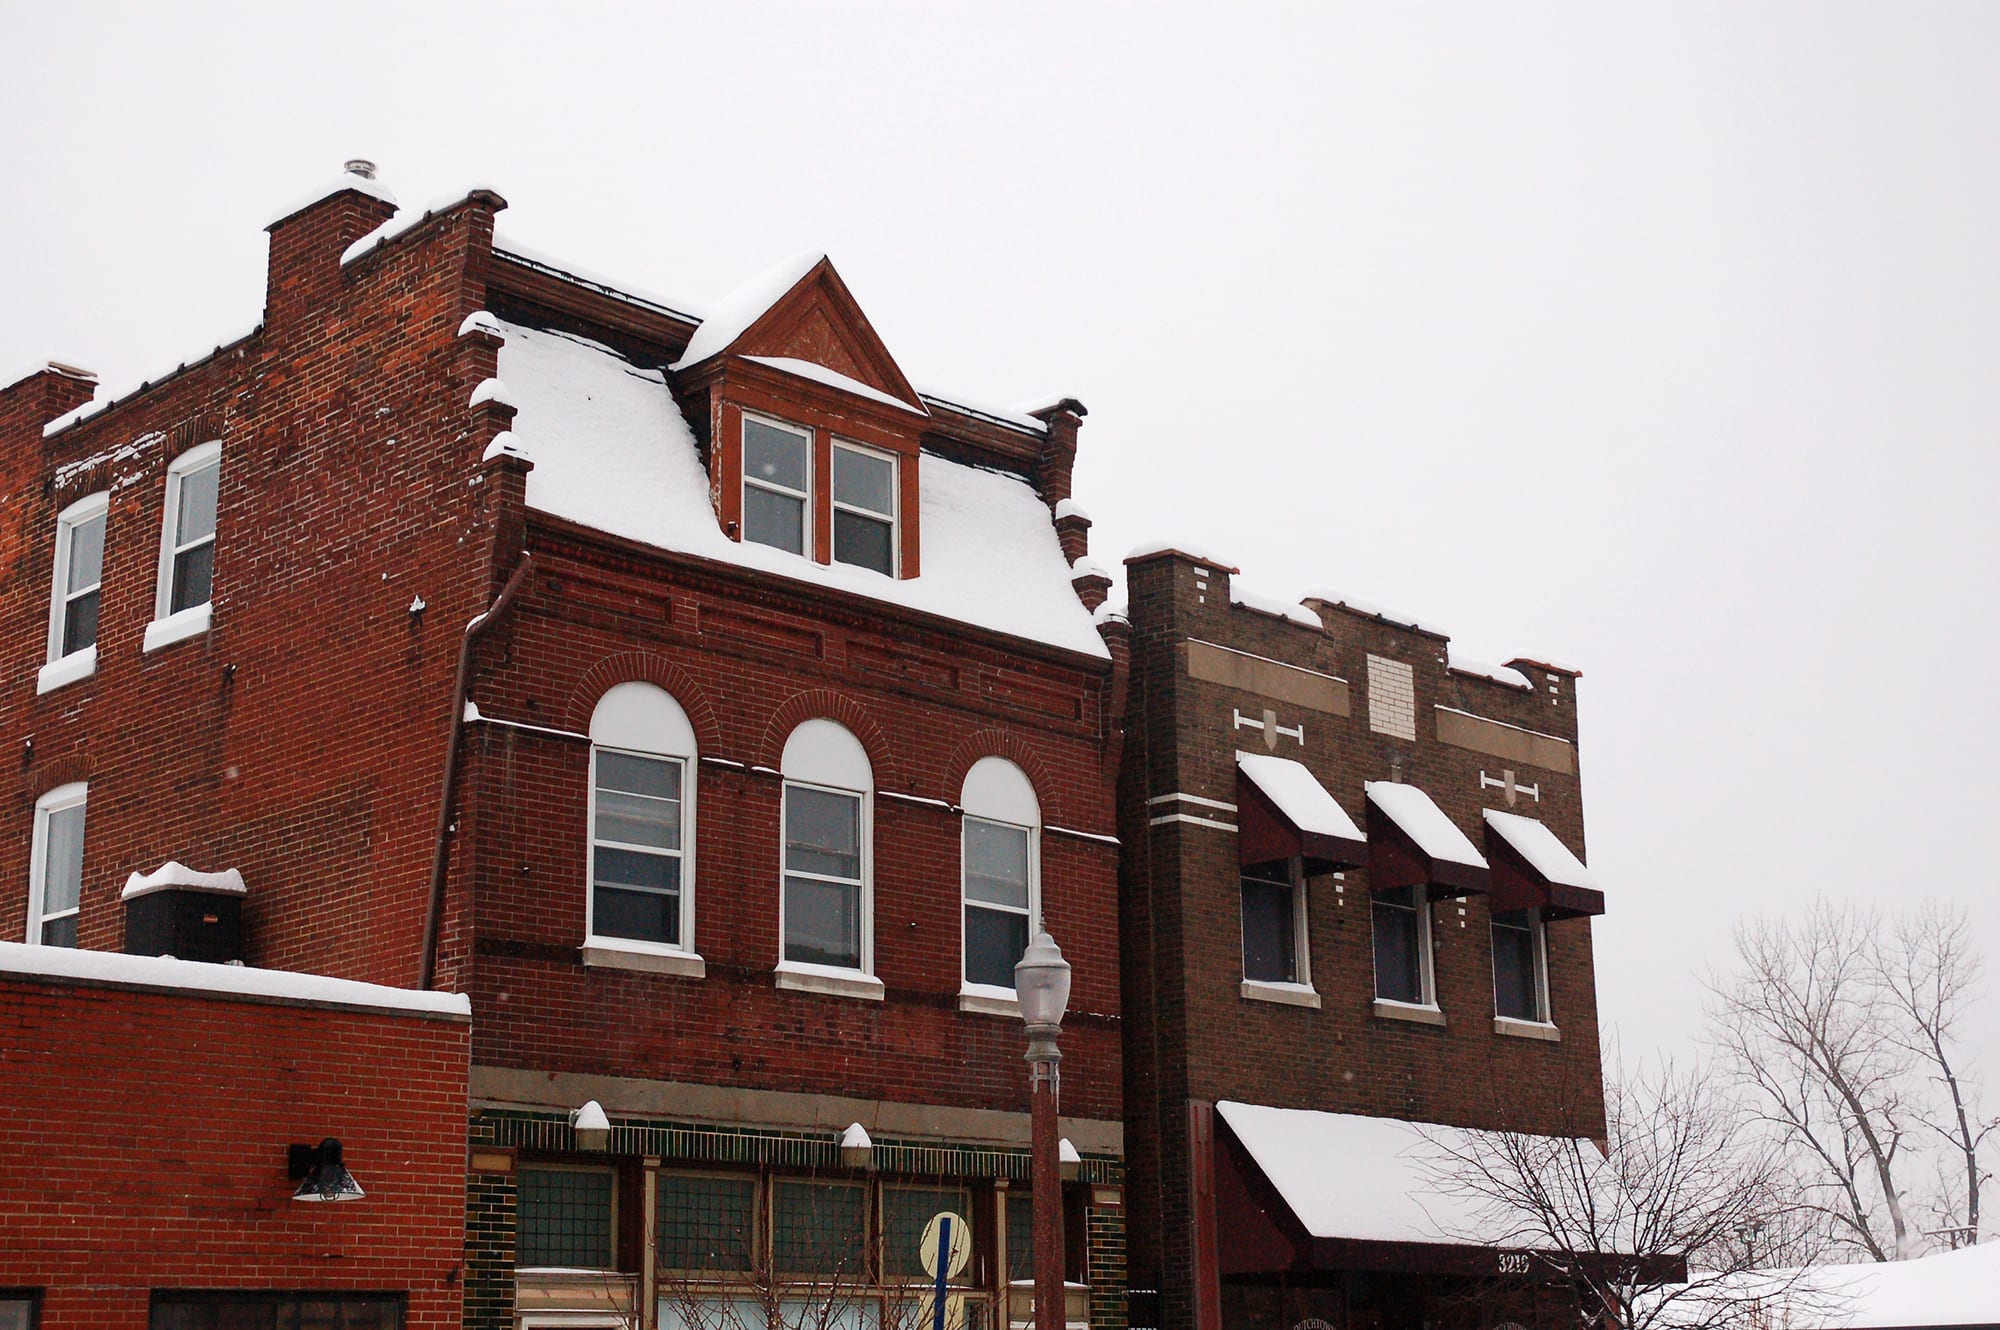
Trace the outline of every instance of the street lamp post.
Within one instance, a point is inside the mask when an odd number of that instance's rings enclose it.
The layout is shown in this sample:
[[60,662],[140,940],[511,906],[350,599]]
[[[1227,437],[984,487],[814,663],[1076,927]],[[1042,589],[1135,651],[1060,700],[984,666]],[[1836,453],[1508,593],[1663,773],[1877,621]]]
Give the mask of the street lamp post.
[[1031,1171],[1035,1330],[1063,1330],[1065,1322],[1063,1240],[1061,1215],[1058,1128],[1060,1080],[1058,1038],[1071,987],[1071,969],[1047,931],[1038,932],[1015,967],[1016,990],[1028,1037],[1026,1056],[1031,1072]]

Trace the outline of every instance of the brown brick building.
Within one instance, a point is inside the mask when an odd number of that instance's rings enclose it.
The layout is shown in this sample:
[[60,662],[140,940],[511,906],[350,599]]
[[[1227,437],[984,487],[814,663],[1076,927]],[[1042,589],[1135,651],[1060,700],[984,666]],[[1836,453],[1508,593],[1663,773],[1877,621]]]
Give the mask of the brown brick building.
[[1454,659],[1442,632],[1329,594],[1294,606],[1267,601],[1237,585],[1235,569],[1209,556],[1164,548],[1128,558],[1131,679],[1118,817],[1125,848],[1123,904],[1129,1225],[1134,1289],[1159,1290],[1158,1325],[1171,1329],[1406,1326],[1535,1318],[1503,1277],[1526,1263],[1442,1221],[1449,1204],[1427,1194],[1406,1124],[1602,1138],[1604,1127],[1589,919],[1603,904],[1580,861],[1583,845],[1574,671],[1521,659],[1497,668]]
[[[470,996],[472,1019],[463,1106],[441,1175],[435,1122],[416,1128],[405,1167],[464,1200],[461,1253],[445,1273],[414,1229],[407,1268],[374,1264],[365,1282],[423,1325],[440,1295],[472,1326],[716,1324],[778,1314],[868,1327],[911,1315],[917,1232],[938,1209],[964,1216],[975,1244],[953,1292],[967,1326],[998,1326],[1025,1271],[1027,1086],[1010,960],[1044,920],[1076,968],[1064,1046],[1072,1318],[1115,1327],[1124,1319],[1122,1023],[1114,796],[1124,625],[1093,618],[1107,583],[1081,560],[1089,523],[1067,500],[1082,407],[1067,398],[1025,415],[915,391],[829,262],[815,255],[778,265],[699,318],[495,241],[496,193],[403,214],[366,172],[350,175],[272,221],[266,316],[253,330],[131,392],[93,401],[89,375],[55,365],[0,388],[0,468],[6,488],[0,639],[16,665],[0,714],[20,762],[1,868],[0,931],[39,947],[163,951]],[[283,1256],[293,1224],[254,1262],[135,1266],[157,1325],[220,1326],[227,1311],[174,1305],[173,1290],[325,1292],[357,1285]],[[0,1236],[0,1277],[55,1312],[85,1295],[9,1233]],[[229,1209],[253,1179],[248,1166],[195,1170],[201,1203]],[[171,860],[167,909],[123,887]],[[94,1323],[144,1325],[146,1299],[120,1294]],[[120,1111],[170,1119],[176,1093],[162,1084]],[[373,1039],[321,1018],[313,1039]]]

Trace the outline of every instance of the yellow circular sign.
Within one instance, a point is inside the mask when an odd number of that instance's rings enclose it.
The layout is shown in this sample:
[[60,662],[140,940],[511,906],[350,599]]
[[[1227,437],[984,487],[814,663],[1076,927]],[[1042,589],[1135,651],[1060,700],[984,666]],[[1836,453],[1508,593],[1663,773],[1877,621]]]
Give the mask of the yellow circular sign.
[[919,1255],[924,1272],[933,1278],[938,1275],[940,1249],[945,1225],[949,1225],[949,1259],[944,1262],[946,1278],[952,1278],[962,1273],[968,1262],[972,1245],[970,1227],[963,1218],[950,1212],[939,1212],[928,1221],[919,1243]]

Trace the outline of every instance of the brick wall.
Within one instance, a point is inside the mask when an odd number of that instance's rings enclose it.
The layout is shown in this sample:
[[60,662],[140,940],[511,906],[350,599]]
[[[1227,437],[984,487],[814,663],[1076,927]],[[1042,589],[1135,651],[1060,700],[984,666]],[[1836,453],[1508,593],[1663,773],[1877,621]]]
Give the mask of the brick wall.
[[[8,1102],[0,1120],[0,1286],[44,1287],[43,1327],[144,1328],[151,1288],[405,1290],[411,1328],[458,1326],[465,1215],[464,1120],[469,1027],[462,1021],[51,982],[0,975],[0,1074]],[[333,1204],[294,1203],[285,1165],[288,1144],[315,1144],[328,1135],[342,1141],[348,1166],[367,1193],[363,1200]]]

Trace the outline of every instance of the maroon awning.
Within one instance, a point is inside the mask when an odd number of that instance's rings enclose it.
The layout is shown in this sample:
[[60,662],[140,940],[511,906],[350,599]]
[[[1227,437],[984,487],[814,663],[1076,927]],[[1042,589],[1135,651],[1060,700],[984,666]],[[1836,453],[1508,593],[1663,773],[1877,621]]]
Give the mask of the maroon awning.
[[1308,874],[1361,866],[1367,862],[1367,844],[1359,829],[1306,767],[1294,760],[1239,753],[1237,787],[1239,863],[1247,867],[1300,857]]
[[1490,889],[1490,874],[1482,855],[1421,790],[1412,785],[1372,782],[1368,784],[1367,832],[1370,850],[1368,868],[1371,891],[1427,884],[1439,886],[1455,894],[1484,893]]
[[1605,914],[1604,895],[1585,865],[1538,819],[1488,809],[1484,815],[1486,854],[1491,867],[1492,885],[1491,909],[1497,912],[1529,908],[1539,909],[1548,917],[1567,918]]

